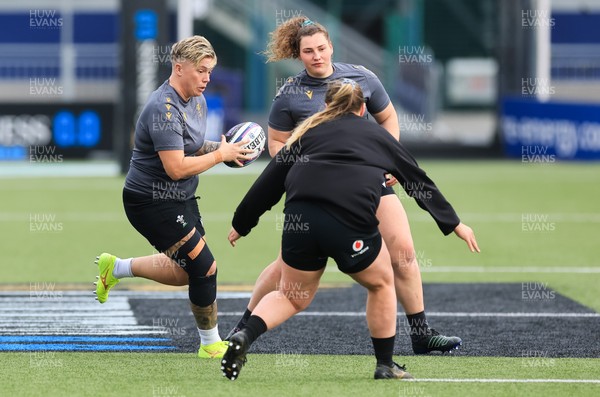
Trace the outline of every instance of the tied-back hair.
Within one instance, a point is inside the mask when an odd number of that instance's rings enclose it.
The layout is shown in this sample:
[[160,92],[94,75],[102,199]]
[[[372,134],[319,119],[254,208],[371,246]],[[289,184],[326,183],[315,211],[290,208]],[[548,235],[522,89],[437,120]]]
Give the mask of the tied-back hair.
[[299,16],[290,19],[278,26],[274,31],[270,33],[270,39],[266,49],[263,53],[267,58],[267,62],[274,62],[286,59],[297,59],[300,55],[300,40],[306,36],[311,36],[317,33],[323,33],[328,41],[330,41],[329,35],[326,29],[320,24],[312,21],[305,16]]
[[314,114],[306,119],[296,127],[286,142],[286,149],[289,150],[292,144],[297,141],[309,130],[321,124],[338,118],[344,115],[360,111],[364,101],[364,97],[361,88],[355,81],[345,78],[336,80],[329,83],[325,98],[326,108],[323,110]]

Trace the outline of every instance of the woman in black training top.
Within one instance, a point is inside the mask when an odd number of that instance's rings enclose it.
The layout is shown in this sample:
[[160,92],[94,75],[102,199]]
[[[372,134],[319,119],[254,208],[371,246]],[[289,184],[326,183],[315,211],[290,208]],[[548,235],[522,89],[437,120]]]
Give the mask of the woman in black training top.
[[245,326],[230,338],[229,347],[222,361],[222,369],[225,376],[235,380],[246,360],[246,352],[258,336],[282,323],[307,307],[313,298],[329,257],[335,260],[339,269],[368,289],[366,315],[377,361],[374,377],[402,379],[413,378],[405,369],[392,361],[396,329],[396,301],[390,257],[379,232],[376,215],[385,173],[390,172],[404,187],[422,186],[433,194],[424,199],[414,192],[407,191],[423,209],[429,212],[445,235],[453,231],[470,245],[477,246],[473,230],[461,222],[452,207],[404,147],[382,127],[361,117],[366,111],[361,87],[353,80],[343,79],[331,82],[325,98],[326,109],[308,118],[295,129],[284,149],[274,157],[237,207],[228,238],[232,246],[242,236],[247,235],[258,222],[260,216],[278,202],[286,192],[282,245],[283,267],[279,290],[267,294],[259,303]]

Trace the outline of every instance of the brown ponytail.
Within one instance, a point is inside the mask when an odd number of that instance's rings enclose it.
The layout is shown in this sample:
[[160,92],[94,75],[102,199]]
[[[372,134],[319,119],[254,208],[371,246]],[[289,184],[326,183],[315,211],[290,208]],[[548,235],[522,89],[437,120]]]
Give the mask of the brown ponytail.
[[266,49],[263,53],[267,58],[267,62],[274,62],[286,59],[295,59],[299,58],[299,47],[301,38],[307,36],[311,36],[317,33],[323,33],[328,41],[330,40],[327,30],[320,24],[312,21],[304,16],[299,16],[287,20],[270,33],[270,39]]

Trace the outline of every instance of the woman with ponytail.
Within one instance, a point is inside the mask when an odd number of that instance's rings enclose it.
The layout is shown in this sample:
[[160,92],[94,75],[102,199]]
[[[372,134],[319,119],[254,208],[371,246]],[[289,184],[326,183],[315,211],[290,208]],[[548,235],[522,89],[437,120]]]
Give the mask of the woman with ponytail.
[[[305,119],[292,133],[284,148],[278,152],[255,182],[236,209],[228,239],[234,247],[239,237],[248,235],[263,213],[271,208],[286,194],[282,242],[280,290],[268,293],[262,298],[245,324],[229,338],[229,347],[222,360],[223,374],[235,380],[246,360],[246,354],[250,346],[261,334],[277,326],[309,306],[315,294],[329,257],[334,258],[338,268],[367,289],[366,318],[376,357],[375,379],[411,379],[411,374],[393,361],[393,350],[396,332],[396,299],[393,273],[386,244],[379,231],[377,214],[385,172],[389,172],[406,186],[425,186],[433,194],[426,201],[414,196],[420,206],[431,214],[445,235],[456,229],[461,222],[452,207],[403,146],[382,127],[363,118],[366,108],[362,90],[354,80],[344,79],[331,82],[325,96],[325,109]],[[471,234],[460,236],[477,247],[473,232],[466,226]]]
[[[333,48],[328,32],[322,25],[303,16],[287,20],[273,31],[265,53],[268,63],[288,59],[299,59],[305,68],[294,77],[287,80],[273,100],[268,123],[268,144],[270,156],[275,156],[285,144],[294,128],[314,114],[322,110],[326,101],[325,97],[328,83],[334,80],[345,78],[354,82],[361,88],[366,109],[377,123],[386,130],[397,142],[400,136],[398,117],[387,93],[376,75],[362,66],[336,62],[332,62]],[[425,354],[435,350],[445,352],[457,348],[463,343],[459,337],[441,335],[429,326],[426,318],[421,277],[407,215],[392,187],[397,181],[384,169],[381,174],[388,176],[379,188],[380,201],[376,211],[379,230],[389,250],[394,277],[396,297],[403,307],[407,318],[405,322],[409,325],[413,351],[417,354]],[[261,274],[256,283],[246,311],[226,339],[244,324],[261,298],[271,291],[275,290],[281,276],[282,259],[280,254]],[[445,231],[445,235],[453,232],[467,242],[468,248],[473,252],[479,252],[479,248],[471,243],[473,232],[465,225],[457,222],[456,229]],[[424,187],[414,194],[427,197],[433,194]],[[338,175],[330,174],[332,179],[338,179]],[[402,186],[405,190],[411,186]]]

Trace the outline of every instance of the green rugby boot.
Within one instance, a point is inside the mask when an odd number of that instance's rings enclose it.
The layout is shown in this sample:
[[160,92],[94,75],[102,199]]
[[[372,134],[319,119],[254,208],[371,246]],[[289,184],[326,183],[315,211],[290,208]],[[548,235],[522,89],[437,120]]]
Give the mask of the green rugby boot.
[[198,357],[202,359],[222,358],[227,349],[230,344],[226,341],[220,341],[207,345],[201,345],[198,351]]
[[107,253],[103,253],[96,258],[95,264],[98,266],[99,276],[95,277],[99,280],[93,283],[96,285],[95,295],[97,295],[96,298],[101,304],[107,302],[109,290],[117,284],[120,280],[112,275],[117,257]]

